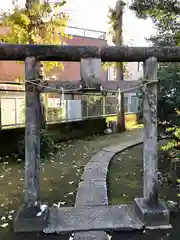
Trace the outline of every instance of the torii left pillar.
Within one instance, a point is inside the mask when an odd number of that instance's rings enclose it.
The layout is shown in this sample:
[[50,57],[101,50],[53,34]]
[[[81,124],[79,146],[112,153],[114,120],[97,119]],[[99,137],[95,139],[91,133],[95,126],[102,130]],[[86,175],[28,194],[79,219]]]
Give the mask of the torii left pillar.
[[25,177],[24,204],[20,208],[15,218],[14,227],[15,232],[26,232],[39,231],[43,229],[46,225],[48,214],[48,208],[42,212],[42,205],[40,201],[40,145],[41,111],[41,107],[40,96],[35,84],[38,84],[38,78],[39,64],[35,57],[29,57],[25,59],[26,93],[26,116],[25,139]]
[[144,87],[144,92],[143,115],[144,121],[143,160],[144,172],[143,176],[144,180],[143,193],[143,198],[135,198],[135,206],[139,214],[141,219],[144,223],[146,227],[153,228],[169,228],[169,211],[166,207],[162,200],[159,199],[158,194],[158,174],[157,176],[158,168],[158,152],[157,129],[157,58],[152,57],[145,61],[144,66],[144,80],[149,83]]

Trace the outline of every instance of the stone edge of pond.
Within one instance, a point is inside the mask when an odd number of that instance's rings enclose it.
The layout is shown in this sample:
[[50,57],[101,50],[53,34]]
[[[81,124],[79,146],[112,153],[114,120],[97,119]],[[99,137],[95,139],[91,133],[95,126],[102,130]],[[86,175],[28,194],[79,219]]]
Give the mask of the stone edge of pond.
[[[118,145],[114,145],[103,148],[102,150],[92,157],[85,167],[81,179],[76,195],[75,206],[87,206],[85,205],[97,206],[108,205],[108,199],[107,182],[106,182],[108,171],[109,164],[113,157],[117,154],[129,148],[137,145],[143,143],[143,138],[142,131],[139,131],[136,136],[132,140],[132,136],[129,131],[125,132],[128,137],[123,141]],[[73,239],[76,240],[108,240],[109,238],[108,234],[103,231],[89,231],[87,232],[79,232],[75,233]]]

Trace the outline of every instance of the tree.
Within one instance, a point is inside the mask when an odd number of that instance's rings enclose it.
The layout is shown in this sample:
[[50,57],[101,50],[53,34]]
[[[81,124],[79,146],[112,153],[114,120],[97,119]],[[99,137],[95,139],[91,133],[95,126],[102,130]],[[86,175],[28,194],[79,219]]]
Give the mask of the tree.
[[[162,149],[166,151],[165,154],[168,154],[168,157],[163,159],[179,159],[180,155],[180,63],[159,63],[158,66],[159,93],[158,96],[158,113],[159,123],[164,125],[166,132],[171,136],[171,140]],[[134,0],[130,8],[135,11],[137,16],[141,18],[145,19],[150,17],[155,25],[157,32],[155,36],[151,36],[150,40],[154,46],[171,46],[180,45],[180,4],[179,0]]]
[[[32,4],[30,8],[26,5],[25,7],[20,9],[14,5],[14,8],[12,12],[1,12],[1,18],[0,27],[5,27],[10,30],[5,34],[0,35],[1,40],[8,43],[27,44],[65,44],[65,39],[69,37],[65,32],[66,27],[69,19],[69,16],[65,13],[61,11],[62,6],[66,5],[66,0],[58,0],[53,3],[49,0],[45,0],[43,4],[36,3],[36,1],[32,1],[31,0]],[[52,70],[53,68],[58,67],[62,69],[63,67],[62,63],[58,62],[43,62],[45,73]]]
[[[135,11],[137,16],[141,18],[151,18],[157,30],[157,34],[149,39],[153,44],[155,46],[171,46],[180,45],[180,26],[179,22],[180,16],[180,4],[178,0],[134,0],[130,8]],[[165,122],[171,125],[176,124],[177,118],[177,109],[180,109],[180,63],[159,63],[158,66],[159,93],[158,98],[158,112],[160,123]]]
[[179,15],[180,11],[180,5],[179,0],[132,0],[132,5],[131,3],[130,9],[136,12],[136,14],[139,18],[143,18],[145,19],[148,17],[150,17],[156,21],[158,18],[162,18],[162,17],[165,13],[174,15]]

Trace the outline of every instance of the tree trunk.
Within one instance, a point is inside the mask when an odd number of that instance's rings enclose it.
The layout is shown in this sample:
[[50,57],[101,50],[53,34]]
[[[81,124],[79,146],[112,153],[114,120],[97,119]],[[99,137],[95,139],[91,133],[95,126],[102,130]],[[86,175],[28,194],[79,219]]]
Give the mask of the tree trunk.
[[[123,42],[122,30],[123,24],[122,26],[123,14],[123,8],[124,4],[123,1],[117,1],[116,6],[116,18],[117,23],[116,25],[115,34],[116,46],[122,46]],[[125,124],[124,105],[124,95],[122,92],[118,97],[117,122],[117,131],[120,132],[124,132],[125,130]],[[116,79],[118,82],[124,80],[124,73],[123,64],[122,62],[118,62],[117,64],[116,62]]]

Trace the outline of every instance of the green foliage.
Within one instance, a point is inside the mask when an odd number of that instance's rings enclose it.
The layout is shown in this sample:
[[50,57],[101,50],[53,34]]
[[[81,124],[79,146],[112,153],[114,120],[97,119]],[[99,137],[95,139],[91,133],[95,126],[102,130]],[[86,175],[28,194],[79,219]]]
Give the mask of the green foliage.
[[[43,129],[42,129],[40,134],[40,138],[41,150],[40,148],[41,159],[44,159],[50,155],[56,148],[56,146],[47,128]],[[18,155],[21,159],[25,159],[25,139],[23,135],[21,139],[19,139],[18,146]]]
[[102,100],[104,98],[101,96],[88,96],[88,101],[87,102],[88,106],[93,105],[98,101]]
[[[12,43],[25,44],[65,44],[64,39],[70,36],[65,34],[65,31],[67,24],[69,18],[67,14],[61,11],[61,7],[67,2],[62,0],[51,3],[47,0],[42,4],[34,4],[29,8],[23,8],[19,9],[15,7],[12,12],[2,12],[0,17],[1,17],[0,27],[4,27],[8,29],[7,34],[1,34],[0,37],[4,42]],[[49,63],[45,62],[44,64],[45,72],[50,71],[56,67],[64,68],[63,67],[62,63],[58,62],[51,62]]]
[[[168,157],[170,159],[180,158],[180,92],[180,63],[159,63],[158,66],[159,94],[158,92],[158,113],[159,123],[164,126],[166,134],[168,134],[172,139],[164,146],[161,149]],[[156,28],[157,32],[155,36],[151,36],[150,40],[154,46],[180,46],[180,7],[179,0],[133,0],[133,2],[129,9],[134,10],[139,18],[151,18]]]
[[140,18],[144,18],[145,20],[147,17],[151,17],[155,22],[158,18],[159,19],[163,20],[163,16],[165,16],[165,14],[171,15],[172,14],[178,15],[180,13],[179,9],[180,10],[179,0],[133,0],[131,5],[130,8],[131,10],[135,11],[136,15]]

